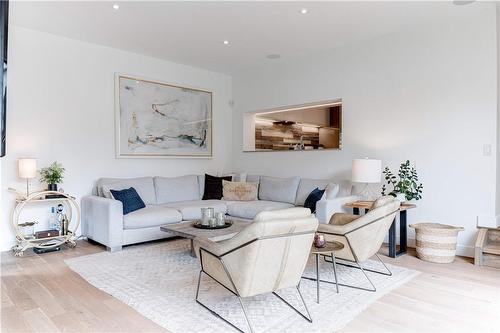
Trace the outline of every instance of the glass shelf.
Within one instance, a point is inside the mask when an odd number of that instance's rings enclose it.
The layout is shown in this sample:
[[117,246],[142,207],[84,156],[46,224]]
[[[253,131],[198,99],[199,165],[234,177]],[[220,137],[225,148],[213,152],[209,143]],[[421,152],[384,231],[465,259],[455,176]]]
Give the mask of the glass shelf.
[[[64,201],[68,201],[70,199],[66,197],[62,197],[60,198],[42,198],[32,199],[26,202],[26,200],[25,198],[21,199],[16,199],[16,202],[19,203],[23,202],[30,203],[52,202]],[[75,199],[75,197],[70,197],[73,199]]]

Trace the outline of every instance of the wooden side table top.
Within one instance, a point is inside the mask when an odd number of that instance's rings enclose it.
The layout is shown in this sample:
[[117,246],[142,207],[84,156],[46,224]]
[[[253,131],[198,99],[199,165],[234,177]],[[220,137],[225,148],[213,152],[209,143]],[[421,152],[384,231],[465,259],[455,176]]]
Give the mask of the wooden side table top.
[[332,253],[333,252],[338,251],[344,248],[344,246],[342,243],[334,241],[329,241],[327,242],[326,242],[325,246],[321,248],[317,248],[314,244],[312,244],[310,253],[314,254],[320,254],[328,255]]
[[[348,203],[344,205],[345,207],[350,208],[366,209],[370,209],[373,203],[373,201],[356,201],[354,202]],[[414,204],[406,203],[402,203],[399,210],[401,211],[405,211],[409,209],[415,208],[418,207]]]

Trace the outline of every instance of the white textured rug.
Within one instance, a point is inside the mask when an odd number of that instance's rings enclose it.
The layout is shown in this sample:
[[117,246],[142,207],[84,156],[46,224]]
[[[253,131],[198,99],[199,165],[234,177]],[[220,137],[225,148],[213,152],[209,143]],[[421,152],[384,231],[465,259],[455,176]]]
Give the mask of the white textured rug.
[[[188,254],[189,248],[189,240],[173,240],[160,243],[133,246],[116,253],[104,252],[66,260],[70,268],[96,287],[110,294],[133,308],[143,315],[172,332],[234,332],[235,330],[195,302],[195,294],[199,269],[199,261]],[[272,294],[258,296],[244,300],[251,321],[255,330],[259,332],[333,332],[343,327],[378,298],[413,278],[418,272],[395,266],[388,266],[394,274],[390,277],[367,272],[377,288],[377,292],[367,292],[341,286],[339,295],[335,291],[335,286],[323,283],[320,286],[321,297],[320,304],[316,303],[316,282],[303,279],[300,288],[313,319],[313,323],[309,323]],[[200,293],[202,301],[247,332],[243,315],[237,299],[207,276],[203,275]],[[370,287],[361,271],[338,265],[338,275],[340,282]],[[280,295],[301,310],[302,308],[297,292],[293,289],[280,291]],[[321,279],[333,280],[332,266],[321,259],[320,268]],[[315,276],[314,256],[311,256],[305,275]],[[381,264],[374,261],[366,266]]]

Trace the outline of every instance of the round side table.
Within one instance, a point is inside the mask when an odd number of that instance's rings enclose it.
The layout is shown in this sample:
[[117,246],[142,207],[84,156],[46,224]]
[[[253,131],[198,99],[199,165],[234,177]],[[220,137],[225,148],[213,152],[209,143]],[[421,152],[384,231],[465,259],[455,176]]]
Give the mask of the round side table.
[[[316,278],[302,277],[310,280],[316,281],[317,293],[317,303],[319,303],[320,295],[320,289],[319,282],[327,282],[332,283],[336,285],[336,292],[339,292],[337,276],[336,270],[336,266],[335,251],[340,251],[345,247],[342,243],[334,241],[326,242],[325,246],[321,248],[317,248],[314,244],[311,247],[310,253],[315,255],[316,265]],[[332,265],[334,274],[335,282],[323,281],[320,280],[319,266],[319,262],[320,256],[332,256]]]

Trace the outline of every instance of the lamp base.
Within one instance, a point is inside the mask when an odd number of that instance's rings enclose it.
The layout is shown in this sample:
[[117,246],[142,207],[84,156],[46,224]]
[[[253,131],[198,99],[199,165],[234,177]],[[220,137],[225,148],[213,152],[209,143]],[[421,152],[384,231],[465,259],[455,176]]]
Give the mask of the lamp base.
[[355,194],[359,196],[360,196],[362,201],[373,201],[380,197],[381,196],[380,192],[376,190],[374,184],[365,183],[363,189],[358,193]]

